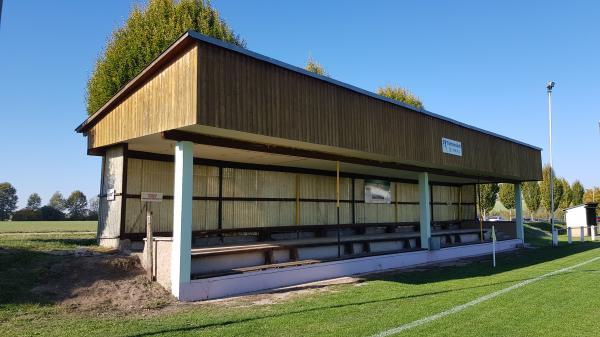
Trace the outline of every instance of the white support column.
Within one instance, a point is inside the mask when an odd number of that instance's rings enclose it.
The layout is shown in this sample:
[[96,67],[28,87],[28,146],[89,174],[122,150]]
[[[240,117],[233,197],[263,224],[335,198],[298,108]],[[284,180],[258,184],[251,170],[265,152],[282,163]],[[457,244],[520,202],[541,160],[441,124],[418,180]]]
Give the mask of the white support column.
[[173,237],[171,257],[171,293],[180,300],[182,295],[181,286],[190,283],[191,277],[191,249],[192,219],[192,200],[193,178],[193,143],[186,141],[178,141],[175,148],[174,197]]
[[419,188],[419,192],[420,200],[419,198],[420,216],[420,228],[421,248],[425,249],[429,249],[429,240],[431,236],[431,215],[430,194],[430,190],[428,174],[427,171],[419,174],[418,178]]
[[522,196],[521,185],[521,183],[514,184],[515,195],[516,227],[516,234],[518,239],[525,243],[524,238],[523,217],[522,200]]

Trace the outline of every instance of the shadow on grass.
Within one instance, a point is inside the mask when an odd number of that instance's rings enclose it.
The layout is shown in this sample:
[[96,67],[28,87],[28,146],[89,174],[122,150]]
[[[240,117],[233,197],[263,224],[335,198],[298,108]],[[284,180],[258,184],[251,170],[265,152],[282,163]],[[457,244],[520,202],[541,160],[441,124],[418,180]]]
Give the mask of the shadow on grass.
[[256,317],[251,317],[221,322],[210,323],[192,326],[188,326],[180,328],[167,329],[130,335],[127,337],[136,337],[149,336],[173,332],[182,332],[215,327],[222,327],[230,325],[272,318],[282,317],[292,315],[335,309],[339,309],[347,307],[390,302],[407,299],[412,299],[442,294],[488,287],[499,285],[520,282],[528,279],[517,279],[512,280],[486,284],[482,285],[429,292],[420,294],[392,297],[382,299],[362,301],[358,301],[347,303],[314,307],[300,310],[295,310]]
[[59,261],[60,257],[45,253],[23,250],[9,250],[11,251],[0,250],[0,290],[0,305],[9,304],[47,304],[51,303],[47,299],[30,291],[44,280],[44,274],[48,271],[51,265]]
[[[356,301],[348,303],[321,306],[299,310],[294,310],[266,315],[255,317],[249,317],[219,322],[195,325],[187,325],[184,327],[159,330],[134,334],[125,336],[129,337],[140,337],[179,332],[188,332],[205,329],[212,328],[226,327],[230,325],[239,324],[267,319],[276,318],[300,314],[305,314],[313,312],[323,311],[373,304],[385,303],[408,299],[412,299],[443,294],[489,287],[506,284],[515,284],[532,278],[525,278],[485,284],[476,286],[458,288],[412,295],[392,297],[382,299],[363,301]],[[547,276],[550,278],[561,276],[557,275]]]
[[64,255],[53,252],[43,252],[21,249],[2,249],[0,253],[0,305],[37,304],[44,305],[56,303],[70,297],[79,289],[88,287],[101,280],[114,281],[128,279],[142,272],[135,259],[124,257],[108,255],[76,256],[68,252]]
[[91,246],[96,244],[96,238],[50,238],[46,239],[36,238],[32,238],[27,240],[34,243],[38,243],[47,244],[53,246]]
[[600,248],[600,244],[592,242],[584,242],[571,245],[565,243],[554,248],[549,245],[528,249],[523,249],[516,252],[512,252],[502,253],[497,255],[497,265],[494,269],[492,266],[491,256],[476,258],[474,262],[456,266],[429,266],[413,271],[379,274],[369,278],[369,280],[376,280],[405,283],[406,284],[427,284],[468,278],[489,276],[518,269],[529,267],[590,250]]
[[[522,250],[516,253],[507,253],[499,256],[497,267],[492,269],[490,260],[479,260],[464,266],[428,267],[419,270],[379,274],[366,277],[366,281],[384,281],[411,284],[422,284],[440,282],[448,280],[487,276],[527,267],[554,260],[600,247],[598,244],[589,242],[568,246],[564,245],[556,248],[548,247],[539,247],[535,249]],[[512,284],[524,281],[531,278],[521,278],[506,281],[496,282],[480,285],[443,290],[405,296],[394,296],[381,299],[365,300],[359,300],[346,303],[320,306],[271,314],[196,325],[187,325],[182,327],[158,330],[128,335],[128,337],[139,337],[173,333],[189,332],[211,328],[215,328],[261,320],[335,309],[381,303],[391,303],[395,301],[424,297],[507,284]],[[578,272],[599,272],[596,270],[586,269]],[[548,277],[559,277],[558,273]]]

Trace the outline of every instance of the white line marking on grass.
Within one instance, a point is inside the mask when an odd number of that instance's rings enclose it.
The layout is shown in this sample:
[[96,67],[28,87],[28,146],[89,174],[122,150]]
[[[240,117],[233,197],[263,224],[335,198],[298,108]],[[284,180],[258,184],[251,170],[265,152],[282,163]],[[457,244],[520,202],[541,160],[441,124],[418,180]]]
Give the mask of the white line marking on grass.
[[523,281],[506,288],[499,290],[466,303],[454,307],[447,310],[428,317],[423,318],[388,330],[386,330],[372,336],[370,337],[385,337],[397,334],[404,331],[423,325],[461,311],[511,291],[554,275],[572,270],[600,259],[600,256],[587,261],[568,267],[563,268],[537,277]]

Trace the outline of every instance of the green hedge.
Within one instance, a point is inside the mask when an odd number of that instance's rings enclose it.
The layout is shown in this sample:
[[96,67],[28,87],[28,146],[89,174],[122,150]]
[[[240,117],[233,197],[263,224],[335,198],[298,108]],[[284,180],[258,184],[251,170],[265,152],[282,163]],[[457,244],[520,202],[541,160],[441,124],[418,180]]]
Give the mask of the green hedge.
[[87,85],[87,111],[89,116],[104,105],[123,86],[162,53],[167,47],[188,30],[192,30],[244,47],[246,43],[230,29],[228,25],[220,18],[218,13],[208,1],[188,0],[180,0],[175,3],[171,0],[150,0],[146,7],[134,6],[129,17],[122,27],[116,29],[108,41],[103,53],[99,57]]

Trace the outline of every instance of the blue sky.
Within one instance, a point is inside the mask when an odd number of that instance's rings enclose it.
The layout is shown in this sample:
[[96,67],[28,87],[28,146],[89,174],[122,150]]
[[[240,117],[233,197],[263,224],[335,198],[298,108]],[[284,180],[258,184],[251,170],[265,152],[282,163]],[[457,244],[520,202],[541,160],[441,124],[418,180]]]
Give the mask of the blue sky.
[[[212,0],[222,16],[246,41],[249,49],[303,67],[309,54],[322,63],[334,78],[373,91],[379,86],[390,83],[405,86],[421,97],[428,110],[547,149],[548,145],[546,81],[557,81],[554,96],[554,162],[557,173],[571,181],[579,178],[586,187],[600,185],[598,150],[600,109],[598,101],[600,90],[600,27],[600,3],[592,1],[332,1],[248,1]],[[17,188],[21,203],[33,192],[41,193],[44,204],[56,189],[66,194],[78,188],[91,197],[99,191],[100,158],[86,156],[85,139],[72,130],[85,118],[85,85],[95,61],[111,31],[126,19],[133,2],[123,0],[99,1],[55,1],[5,0],[0,29],[0,181],[9,181]]]

